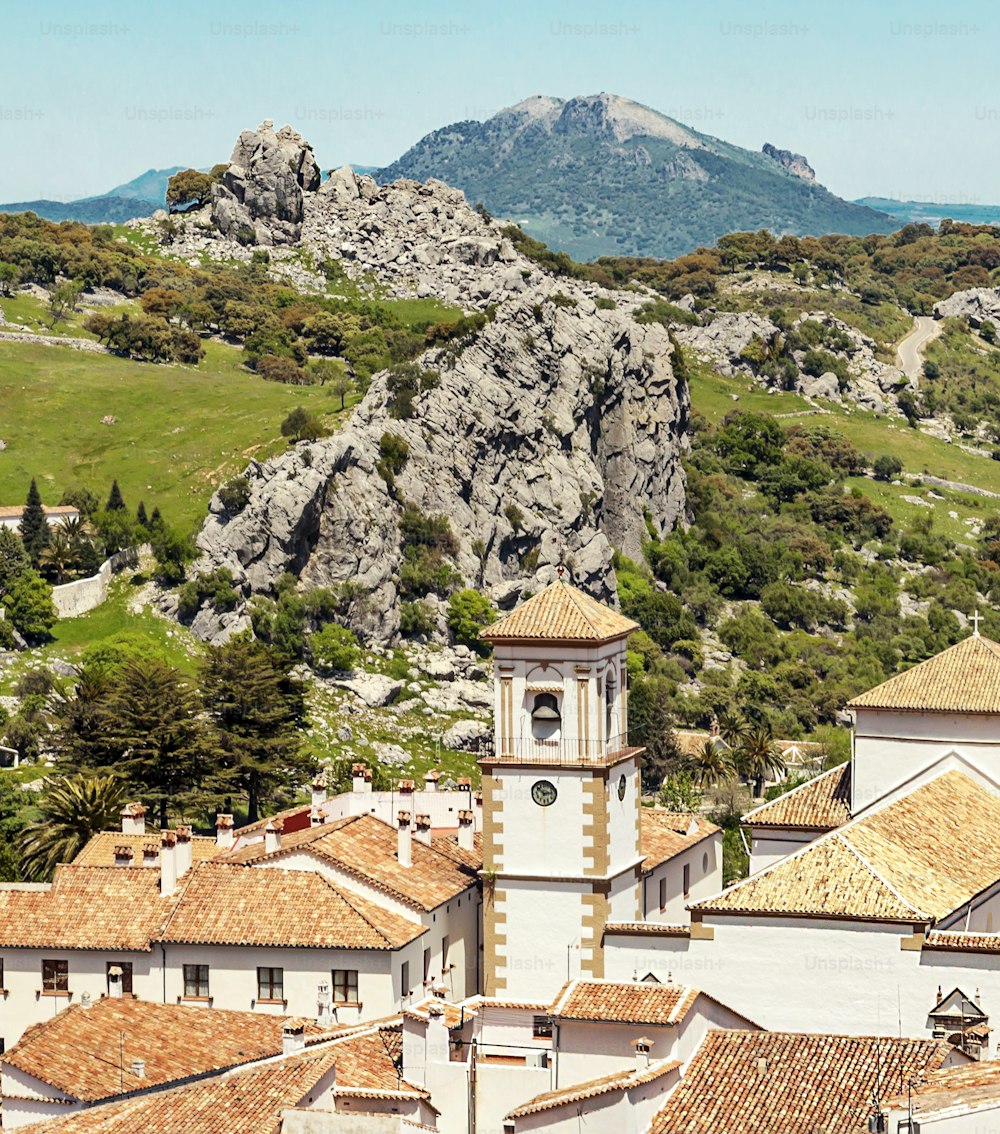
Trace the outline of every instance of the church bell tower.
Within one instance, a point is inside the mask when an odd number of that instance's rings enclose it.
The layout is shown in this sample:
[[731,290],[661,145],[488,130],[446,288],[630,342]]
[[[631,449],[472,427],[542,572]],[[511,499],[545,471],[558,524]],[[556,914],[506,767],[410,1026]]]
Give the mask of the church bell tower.
[[482,633],[494,646],[495,722],[493,752],[480,760],[483,775],[484,899],[484,993],[515,999],[549,999],[568,978],[604,976],[603,929],[608,920],[641,920],[640,751],[628,742],[626,641],[638,625],[559,579]]

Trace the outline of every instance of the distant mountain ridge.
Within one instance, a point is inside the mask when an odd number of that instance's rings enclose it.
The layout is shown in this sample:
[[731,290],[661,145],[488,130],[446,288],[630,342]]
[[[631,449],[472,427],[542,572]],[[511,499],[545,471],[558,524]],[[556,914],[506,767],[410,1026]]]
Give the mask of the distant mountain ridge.
[[862,197],[854,203],[883,211],[903,222],[938,224],[944,219],[979,225],[1000,223],[1000,205],[993,205],[974,203],[943,203],[916,201],[905,201],[881,197]]
[[673,257],[709,244],[730,231],[767,228],[777,233],[811,234],[891,232],[899,223],[885,213],[841,199],[762,152],[753,152],[698,132],[654,110],[617,95],[604,93],[565,100],[538,94],[498,113],[486,121],[460,121],[426,135],[393,164],[374,171],[378,180],[438,178],[463,190],[472,202],[482,202],[491,213],[518,221],[530,234],[580,259],[609,255]]
[[102,197],[119,197],[146,201],[158,208],[165,208],[167,185],[171,176],[189,167],[185,166],[174,166],[163,169],[150,169],[135,178],[100,195]]
[[122,223],[127,220],[150,215],[156,210],[166,207],[166,191],[169,178],[187,166],[174,166],[163,169],[150,169],[137,177],[100,195],[64,202],[42,199],[0,204],[0,212],[7,213],[31,212],[52,222],[73,221],[88,224]]

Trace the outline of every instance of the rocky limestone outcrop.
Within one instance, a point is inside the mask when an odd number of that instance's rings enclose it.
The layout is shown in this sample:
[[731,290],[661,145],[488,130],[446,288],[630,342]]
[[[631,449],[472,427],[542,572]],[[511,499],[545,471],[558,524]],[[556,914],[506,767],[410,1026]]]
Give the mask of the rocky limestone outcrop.
[[808,162],[805,156],[785,149],[779,149],[769,143],[765,143],[762,148],[762,153],[776,162],[795,176],[807,182],[815,182],[816,178],[815,171]]
[[988,321],[1000,326],[1000,288],[975,288],[957,292],[934,305],[934,314],[936,318],[964,318],[972,327],[978,327],[984,322]]
[[316,190],[320,186],[321,174],[310,147],[297,132],[287,125],[275,133],[272,120],[266,120],[254,131],[243,131],[234,148],[229,165],[218,184],[212,188],[211,218],[223,235],[239,239],[242,244],[253,243],[267,245],[295,243],[300,237],[304,213],[304,193]]
[[[197,542],[201,552],[195,571],[227,566],[244,606],[219,622],[207,607],[194,622],[203,638],[222,639],[245,623],[245,600],[269,592],[288,570],[299,576],[302,588],[352,582],[363,586],[369,596],[359,605],[353,624],[371,641],[391,642],[398,630],[402,555],[399,522],[405,501],[428,515],[447,516],[460,546],[453,562],[467,584],[486,590],[502,607],[554,577],[556,564],[565,564],[575,582],[600,598],[615,599],[614,547],[640,558],[647,516],[657,532],[667,532],[681,515],[685,491],[681,462],[688,414],[687,388],[674,378],[667,330],[657,325],[638,325],[620,310],[603,310],[583,295],[567,304],[550,301],[540,289],[500,305],[492,320],[457,357],[430,351],[418,361],[439,373],[439,383],[416,398],[414,417],[393,419],[387,373],[377,375],[348,425],[335,436],[249,467],[250,503],[238,515],[228,515],[217,496]],[[406,441],[408,458],[391,491],[378,470],[380,440],[386,432]]]
[[675,329],[676,337],[683,347],[691,350],[699,360],[712,363],[719,372],[731,376],[737,373],[751,373],[751,366],[739,356],[755,338],[771,343],[780,330],[769,318],[752,312],[724,312],[715,315],[703,325],[682,326]]

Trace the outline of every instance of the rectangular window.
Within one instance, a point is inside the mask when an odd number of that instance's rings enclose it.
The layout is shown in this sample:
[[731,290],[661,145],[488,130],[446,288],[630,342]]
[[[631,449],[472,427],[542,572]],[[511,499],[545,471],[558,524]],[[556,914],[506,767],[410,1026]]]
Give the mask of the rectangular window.
[[410,970],[409,961],[404,961],[401,967],[401,996],[405,998],[409,996],[411,992],[410,981]]
[[334,1005],[343,1004],[358,1004],[358,972],[354,970],[333,970],[332,974],[333,982],[333,1001]]
[[122,996],[131,995],[133,991],[133,966],[131,962],[110,961],[106,963],[107,983],[109,995],[112,994],[112,986],[116,983],[120,983],[119,990]]
[[442,974],[447,973],[449,969],[450,936],[444,936],[442,940]]
[[553,1034],[553,1030],[551,1017],[543,1015],[537,1015],[533,1017],[533,1028],[532,1033],[534,1038],[551,1038]]
[[47,993],[68,993],[68,960],[42,960],[42,977],[43,991]]
[[659,907],[661,911],[665,909],[667,904],[667,881],[665,877],[661,877],[659,881]]
[[283,1001],[283,968],[275,967],[257,967],[257,973],[258,993],[256,998],[260,1001]]
[[3,990],[7,987],[4,983],[4,975],[3,960],[4,959],[0,958],[0,990]]
[[184,986],[184,997],[205,999],[209,998],[209,966],[198,964],[184,964],[183,968]]
[[690,864],[684,864],[683,869],[683,893],[685,898],[689,896],[690,884]]
[[426,948],[423,953],[423,979],[425,986],[428,982],[430,977],[431,957],[431,952],[430,948]]

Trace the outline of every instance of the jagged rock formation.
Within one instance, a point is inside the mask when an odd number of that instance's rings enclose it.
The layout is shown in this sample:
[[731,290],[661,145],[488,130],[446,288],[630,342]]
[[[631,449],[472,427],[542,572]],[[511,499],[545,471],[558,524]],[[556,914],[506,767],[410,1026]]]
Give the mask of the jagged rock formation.
[[984,322],[988,321],[1000,326],[1000,288],[975,288],[955,293],[934,305],[934,314],[936,318],[958,317],[966,319],[971,326],[978,327]]
[[243,244],[251,242],[265,245],[293,243],[299,239],[304,214],[303,191],[313,191],[319,187],[321,175],[310,146],[287,124],[275,133],[272,120],[267,120],[255,131],[242,131],[234,149],[229,166],[213,190],[211,216],[218,229],[225,235],[239,238]]
[[[440,373],[439,384],[418,397],[415,416],[400,421],[391,416],[386,373],[377,376],[347,427],[331,439],[305,445],[249,470],[250,502],[239,515],[228,516],[217,496],[198,541],[202,556],[195,570],[229,567],[244,597],[271,592],[283,572],[296,571],[305,587],[353,581],[370,594],[355,617],[356,628],[374,641],[390,642],[398,630],[402,555],[399,522],[405,500],[426,514],[447,516],[460,545],[453,561],[467,584],[485,589],[500,605],[511,605],[524,588],[540,586],[562,562],[581,586],[605,599],[615,596],[612,548],[640,557],[647,514],[656,531],[666,532],[680,516],[685,502],[681,462],[688,411],[687,388],[673,377],[668,333],[659,325],[636,325],[626,312],[600,309],[582,294],[570,305],[550,301],[538,288],[523,298],[508,301],[457,358],[429,351],[419,363]],[[380,440],[388,431],[404,438],[410,454],[391,491],[378,470]],[[205,638],[224,637],[246,624],[245,606],[220,618],[206,608],[195,618],[194,629]]]
[[815,171],[808,162],[805,156],[785,149],[779,149],[769,143],[765,143],[762,148],[762,153],[775,161],[794,175],[807,182],[815,182],[816,178]]

